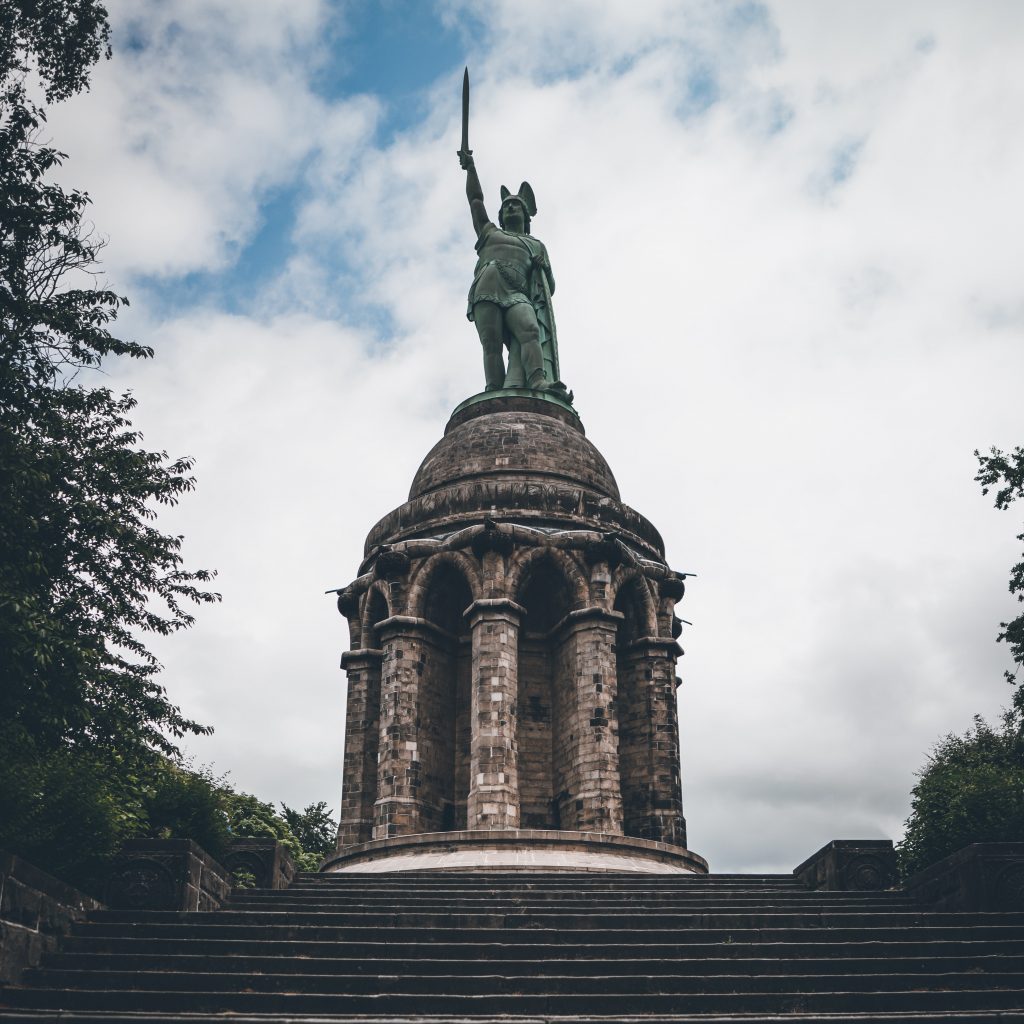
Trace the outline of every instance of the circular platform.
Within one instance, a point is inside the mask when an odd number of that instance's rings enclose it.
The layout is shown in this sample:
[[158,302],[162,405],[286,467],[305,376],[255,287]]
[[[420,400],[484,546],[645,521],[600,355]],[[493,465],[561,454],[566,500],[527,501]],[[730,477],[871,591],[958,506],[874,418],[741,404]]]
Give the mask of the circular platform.
[[473,830],[467,831],[419,834],[372,841],[354,846],[324,862],[320,871],[334,873],[385,873],[407,871],[562,871],[627,872],[657,874],[708,874],[708,864],[703,858],[683,848],[665,843],[605,833],[534,830]]

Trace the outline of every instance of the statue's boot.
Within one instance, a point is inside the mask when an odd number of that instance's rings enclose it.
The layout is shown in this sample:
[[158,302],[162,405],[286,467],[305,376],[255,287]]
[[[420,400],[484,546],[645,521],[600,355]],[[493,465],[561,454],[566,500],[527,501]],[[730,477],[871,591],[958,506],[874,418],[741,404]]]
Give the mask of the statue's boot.
[[544,391],[549,390],[552,386],[543,368],[533,372],[530,377],[528,387],[534,390]]

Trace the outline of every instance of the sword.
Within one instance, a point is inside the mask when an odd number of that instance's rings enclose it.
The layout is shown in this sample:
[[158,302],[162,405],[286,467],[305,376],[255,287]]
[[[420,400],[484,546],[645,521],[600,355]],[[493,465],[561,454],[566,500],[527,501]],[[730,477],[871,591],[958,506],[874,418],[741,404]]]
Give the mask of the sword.
[[469,105],[470,91],[468,69],[468,65],[464,72],[462,95],[462,130],[461,147],[458,153],[461,165],[466,169],[466,164],[472,153],[468,143],[469,113]]

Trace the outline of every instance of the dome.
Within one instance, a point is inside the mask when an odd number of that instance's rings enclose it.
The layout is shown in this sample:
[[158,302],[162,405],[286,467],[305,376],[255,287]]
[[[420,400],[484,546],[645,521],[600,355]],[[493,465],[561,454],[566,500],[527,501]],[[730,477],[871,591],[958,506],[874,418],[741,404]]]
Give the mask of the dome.
[[445,435],[424,458],[413,480],[409,496],[411,501],[453,484],[484,479],[544,483],[569,483],[618,501],[619,491],[612,472],[603,456],[586,437],[576,413],[561,404],[535,397],[501,396],[482,400],[458,409],[449,422]]

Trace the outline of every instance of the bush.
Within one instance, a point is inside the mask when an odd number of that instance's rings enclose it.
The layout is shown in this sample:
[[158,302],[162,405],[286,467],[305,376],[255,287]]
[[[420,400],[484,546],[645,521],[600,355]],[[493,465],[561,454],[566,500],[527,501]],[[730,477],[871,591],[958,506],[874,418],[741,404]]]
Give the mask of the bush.
[[909,875],[972,843],[983,842],[1024,841],[1024,738],[1021,720],[1015,712],[1005,712],[1000,728],[993,728],[979,716],[975,716],[973,729],[961,736],[950,734],[936,745],[927,764],[918,774],[920,780],[913,790],[912,812],[906,823],[906,833],[897,848],[902,872]]

